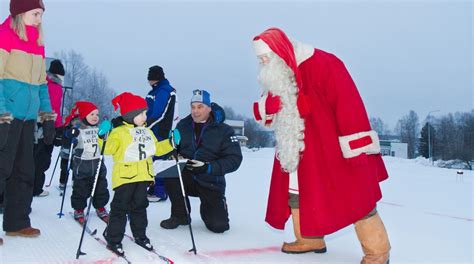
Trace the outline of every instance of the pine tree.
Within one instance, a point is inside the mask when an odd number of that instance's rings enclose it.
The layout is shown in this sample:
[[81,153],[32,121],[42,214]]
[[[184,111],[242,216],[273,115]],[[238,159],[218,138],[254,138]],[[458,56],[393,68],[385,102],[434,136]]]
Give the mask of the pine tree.
[[[431,154],[433,155],[434,144],[436,136],[436,134],[435,130],[433,126],[427,122],[423,127],[421,131],[421,135],[420,142],[418,148],[419,154],[426,158],[430,158],[429,149],[431,147]],[[431,146],[430,145],[431,142]]]

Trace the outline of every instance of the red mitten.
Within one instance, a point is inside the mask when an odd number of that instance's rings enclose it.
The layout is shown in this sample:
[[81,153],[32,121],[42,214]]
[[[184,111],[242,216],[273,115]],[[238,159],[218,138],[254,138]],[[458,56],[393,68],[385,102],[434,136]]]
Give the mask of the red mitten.
[[[266,114],[270,115],[275,114],[279,112],[281,107],[281,101],[279,96],[273,96],[273,94],[269,92],[267,98],[265,102],[265,108]],[[255,107],[254,108],[255,110]]]

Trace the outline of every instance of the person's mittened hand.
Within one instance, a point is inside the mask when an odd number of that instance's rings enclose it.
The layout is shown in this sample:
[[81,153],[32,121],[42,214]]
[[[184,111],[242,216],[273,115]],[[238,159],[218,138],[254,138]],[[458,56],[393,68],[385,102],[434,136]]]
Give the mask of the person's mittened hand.
[[269,91],[267,98],[265,102],[265,111],[267,115],[270,115],[275,114],[279,112],[281,107],[281,101],[279,96],[275,96],[271,93]]
[[103,120],[99,126],[98,136],[101,138],[103,138],[108,132],[112,130],[112,125],[111,121],[107,120]]
[[72,136],[77,138],[79,136],[80,132],[79,128],[74,128],[71,130],[71,134]]
[[180,133],[178,129],[173,129],[175,130],[170,130],[169,135],[170,142],[175,149],[180,145],[181,137]]
[[45,120],[47,121],[43,121],[42,125],[43,131],[43,140],[46,146],[47,145],[52,145],[56,135],[56,132],[53,120]]
[[207,173],[210,165],[209,166],[209,162],[204,162],[196,160],[188,160],[185,165],[186,169],[196,174],[202,174]]
[[74,127],[70,129],[65,132],[65,135],[66,137],[71,139],[72,138],[77,138],[79,136],[80,132],[80,131],[78,127]]

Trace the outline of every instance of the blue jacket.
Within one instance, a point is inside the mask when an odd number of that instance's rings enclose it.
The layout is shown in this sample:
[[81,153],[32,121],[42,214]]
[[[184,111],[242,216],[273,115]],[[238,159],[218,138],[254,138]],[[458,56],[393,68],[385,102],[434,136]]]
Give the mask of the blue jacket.
[[181,142],[178,150],[180,155],[188,159],[193,159],[211,163],[207,173],[197,175],[193,175],[193,179],[197,181],[200,185],[211,189],[218,190],[224,193],[226,185],[225,174],[232,172],[238,169],[242,161],[242,155],[240,145],[234,134],[234,130],[228,125],[223,122],[225,118],[223,110],[214,103],[211,117],[207,124],[202,128],[199,143],[196,140],[194,129],[194,123],[190,114],[178,123],[177,128],[181,134]]
[[156,138],[160,141],[164,139],[168,138],[169,132],[172,128],[173,124],[175,110],[176,96],[176,90],[172,87],[167,79],[163,79],[163,80],[153,86],[151,90],[146,97],[148,107],[147,114],[147,122],[148,126],[152,126],[151,128]]

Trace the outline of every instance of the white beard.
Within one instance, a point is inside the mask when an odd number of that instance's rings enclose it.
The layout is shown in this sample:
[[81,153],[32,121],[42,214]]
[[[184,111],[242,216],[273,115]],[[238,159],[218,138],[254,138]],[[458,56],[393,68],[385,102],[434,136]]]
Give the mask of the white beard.
[[270,60],[268,64],[262,66],[258,75],[258,79],[264,90],[264,94],[270,92],[276,96],[280,96],[281,104],[281,110],[273,118],[273,122],[269,126],[275,130],[276,142],[276,154],[284,171],[291,173],[297,170],[300,159],[300,154],[304,149],[304,121],[300,116],[297,107],[297,96],[298,90],[293,72],[280,57],[273,53],[269,54]]

